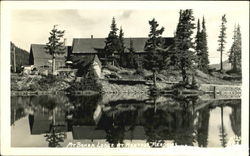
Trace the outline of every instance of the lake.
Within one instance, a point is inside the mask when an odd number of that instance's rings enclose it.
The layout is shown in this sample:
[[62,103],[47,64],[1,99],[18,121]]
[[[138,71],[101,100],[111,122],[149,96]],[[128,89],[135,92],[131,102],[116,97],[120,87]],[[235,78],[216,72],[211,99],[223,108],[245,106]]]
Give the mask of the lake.
[[107,148],[111,147],[132,147],[136,148],[147,147],[166,147],[176,145],[184,145],[202,147],[226,147],[232,145],[241,143],[241,99],[214,99],[208,96],[199,97],[191,96],[187,97],[183,96],[176,97],[172,96],[167,96],[151,97],[143,95],[125,94],[106,94],[102,95],[84,96],[62,95],[21,96],[11,96],[11,147],[103,147]]

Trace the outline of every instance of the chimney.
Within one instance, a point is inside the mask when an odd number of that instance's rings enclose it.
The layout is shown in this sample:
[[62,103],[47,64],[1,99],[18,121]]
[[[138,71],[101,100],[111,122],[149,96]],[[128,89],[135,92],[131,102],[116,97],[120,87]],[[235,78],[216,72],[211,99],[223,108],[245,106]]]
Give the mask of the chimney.
[[91,39],[93,39],[93,35],[91,35]]

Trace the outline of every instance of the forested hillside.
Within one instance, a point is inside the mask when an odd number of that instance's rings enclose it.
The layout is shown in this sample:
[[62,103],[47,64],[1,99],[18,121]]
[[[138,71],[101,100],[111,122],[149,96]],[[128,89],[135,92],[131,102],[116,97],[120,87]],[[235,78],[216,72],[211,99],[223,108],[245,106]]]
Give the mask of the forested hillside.
[[11,71],[13,71],[14,63],[14,48],[15,46],[15,50],[16,66],[16,71],[19,72],[21,71],[21,66],[24,65],[28,65],[29,63],[29,53],[25,50],[18,47],[13,43],[11,41],[10,45],[11,43],[11,49],[10,47],[11,55]]

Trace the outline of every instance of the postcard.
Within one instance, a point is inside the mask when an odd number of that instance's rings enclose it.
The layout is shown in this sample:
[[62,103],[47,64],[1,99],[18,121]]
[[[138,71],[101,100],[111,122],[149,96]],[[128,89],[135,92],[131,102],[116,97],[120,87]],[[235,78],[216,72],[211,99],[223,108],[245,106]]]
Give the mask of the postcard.
[[176,155],[181,156],[194,155],[240,155],[244,156],[248,155],[249,115],[249,2],[244,1],[106,1],[3,1],[1,5],[1,155]]

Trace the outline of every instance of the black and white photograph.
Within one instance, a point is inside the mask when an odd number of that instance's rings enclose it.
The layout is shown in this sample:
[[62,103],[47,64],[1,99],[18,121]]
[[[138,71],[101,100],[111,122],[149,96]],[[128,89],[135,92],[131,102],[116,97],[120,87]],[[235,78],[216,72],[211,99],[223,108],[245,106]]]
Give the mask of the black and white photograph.
[[1,10],[1,155],[8,155],[28,154],[39,155],[43,151],[47,154],[53,155],[59,153],[52,153],[55,149],[62,154],[109,155],[120,154],[137,155],[153,154],[192,155],[208,155],[210,149],[214,155],[248,155],[249,113],[249,1],[218,1],[168,2],[138,1],[82,2],[58,1],[30,2],[6,1],[2,3]]

